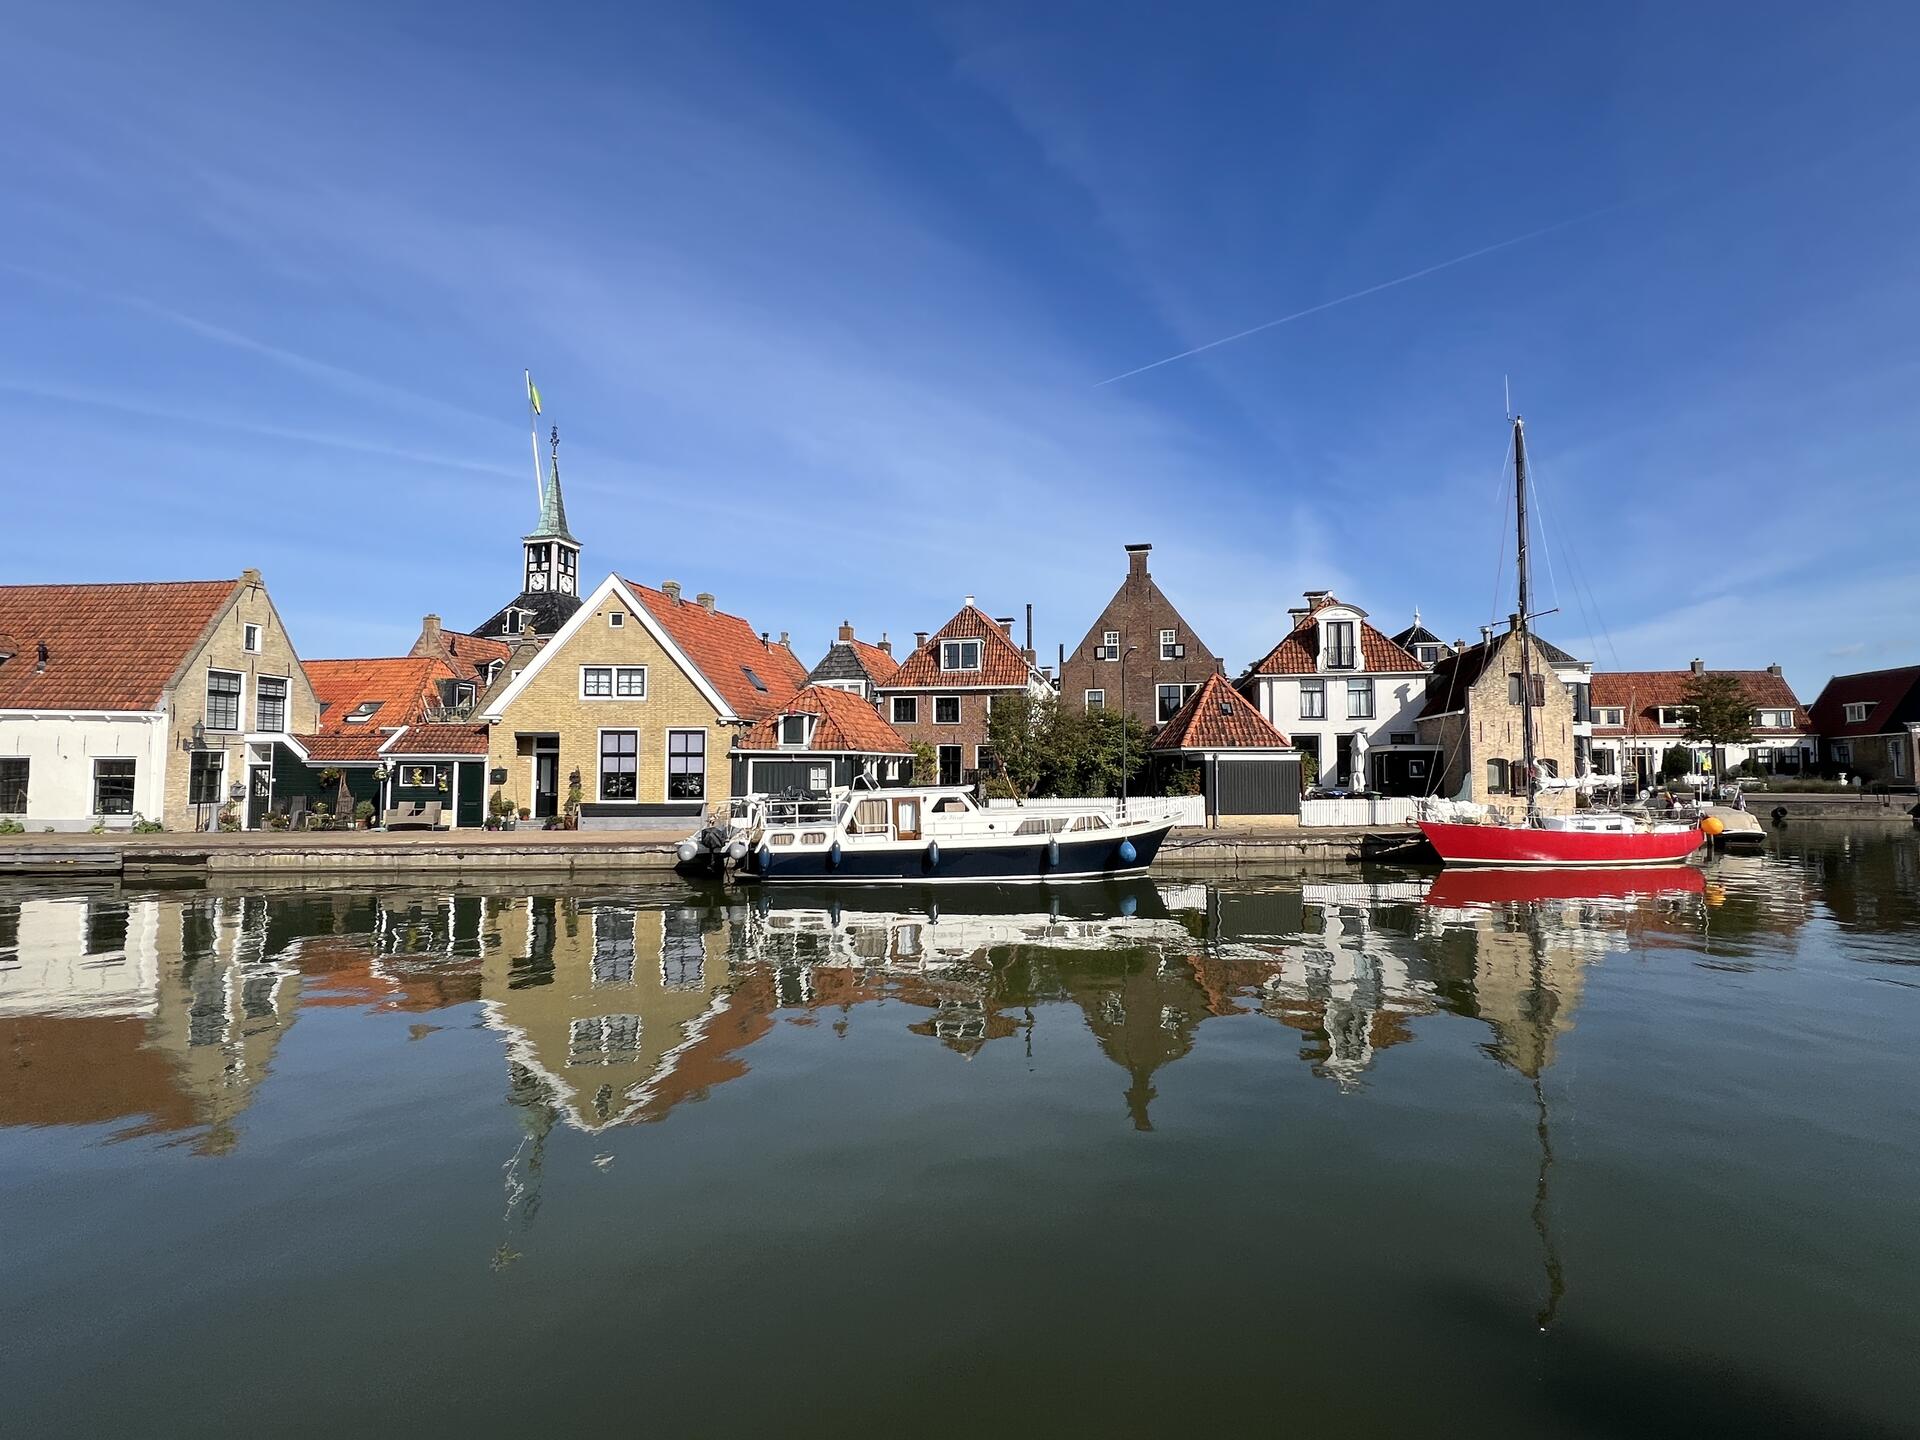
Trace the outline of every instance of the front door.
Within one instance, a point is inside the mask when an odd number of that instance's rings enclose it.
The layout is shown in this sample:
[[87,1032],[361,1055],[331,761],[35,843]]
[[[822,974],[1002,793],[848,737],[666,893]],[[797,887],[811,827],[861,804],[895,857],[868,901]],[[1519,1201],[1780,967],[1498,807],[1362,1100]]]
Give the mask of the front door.
[[484,764],[478,761],[458,763],[456,786],[458,794],[456,825],[461,828],[480,828],[484,821]]
[[1359,778],[1352,775],[1352,735],[1343,735],[1336,736],[1335,778],[1334,783],[1344,782],[1353,788],[1364,788]]
[[558,739],[542,739],[535,741],[533,816],[537,819],[553,818],[558,812],[558,770],[559,764]]
[[962,746],[947,744],[938,746],[939,784],[947,786],[958,786],[961,782],[962,758]]
[[271,766],[257,764],[249,767],[248,799],[245,826],[249,830],[261,828],[264,824],[271,800]]
[[897,839],[917,841],[920,837],[920,802],[916,797],[893,800],[895,834]]

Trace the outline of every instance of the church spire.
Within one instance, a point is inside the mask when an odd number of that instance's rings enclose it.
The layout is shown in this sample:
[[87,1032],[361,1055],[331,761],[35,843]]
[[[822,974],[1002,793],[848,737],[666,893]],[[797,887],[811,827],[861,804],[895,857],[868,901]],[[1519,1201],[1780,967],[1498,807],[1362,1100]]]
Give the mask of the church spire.
[[542,539],[556,539],[577,545],[577,541],[568,528],[557,458],[559,435],[555,425],[550,436],[551,456],[549,473],[542,485],[540,515],[536,530],[527,536],[527,540]]

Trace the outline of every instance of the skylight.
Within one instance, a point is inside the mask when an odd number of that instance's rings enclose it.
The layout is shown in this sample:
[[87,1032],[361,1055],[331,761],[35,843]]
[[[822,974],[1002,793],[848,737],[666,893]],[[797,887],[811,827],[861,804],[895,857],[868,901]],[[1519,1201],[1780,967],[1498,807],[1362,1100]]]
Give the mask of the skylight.
[[770,693],[767,686],[751,667],[742,664],[741,668],[745,676],[756,690],[762,693]]
[[364,723],[381,709],[384,701],[371,701],[361,702],[356,708],[345,717],[347,723]]

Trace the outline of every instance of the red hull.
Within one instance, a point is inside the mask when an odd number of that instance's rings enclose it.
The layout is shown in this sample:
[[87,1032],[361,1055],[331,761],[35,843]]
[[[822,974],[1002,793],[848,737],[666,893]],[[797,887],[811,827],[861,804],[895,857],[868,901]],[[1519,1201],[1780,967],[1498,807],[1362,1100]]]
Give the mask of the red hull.
[[1490,868],[1446,870],[1434,879],[1424,903],[1440,908],[1462,908],[1475,904],[1569,900],[1635,900],[1654,896],[1700,894],[1706,889],[1703,871],[1691,866],[1665,866],[1641,870],[1596,868],[1565,870],[1538,868],[1511,871]]
[[1418,826],[1446,865],[1521,868],[1570,867],[1632,867],[1684,863],[1704,841],[1704,833],[1697,828],[1667,833],[1615,833],[1548,830],[1528,827],[1421,822]]

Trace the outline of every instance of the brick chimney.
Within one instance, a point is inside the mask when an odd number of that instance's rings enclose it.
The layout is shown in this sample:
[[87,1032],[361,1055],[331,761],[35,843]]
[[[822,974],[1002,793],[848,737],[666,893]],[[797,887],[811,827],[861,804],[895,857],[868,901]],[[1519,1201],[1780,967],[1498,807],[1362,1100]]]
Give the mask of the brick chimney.
[[1124,546],[1128,559],[1128,582],[1145,581],[1148,577],[1148,556],[1152,548],[1151,543],[1135,543]]
[[923,649],[926,645],[929,632],[920,631],[915,633],[916,649]]
[[259,569],[250,567],[243,570],[239,580],[243,584],[258,588],[263,585],[262,575]]
[[1783,678],[1783,668],[1778,662],[1770,664],[1767,668],[1767,673],[1776,678]]
[[891,656],[893,652],[891,643],[887,633],[883,631],[882,635],[878,643],[877,648],[883,653]]
[[855,639],[854,629],[849,621],[843,620],[838,631],[838,640],[843,643],[851,642]]
[[669,579],[664,581],[661,588],[670,602],[677,605],[681,602],[682,585],[677,580]]
[[441,619],[437,614],[427,614],[422,618],[420,639],[412,653],[431,655],[440,653],[443,645]]
[[1015,621],[1013,617],[995,617],[995,622],[1009,638],[1011,638]]
[[1703,660],[1696,658],[1691,661],[1690,666],[1691,673],[1695,675],[1699,675],[1703,674],[1705,669]]
[[716,612],[716,597],[710,592],[701,592],[696,597],[697,602],[710,616]]

